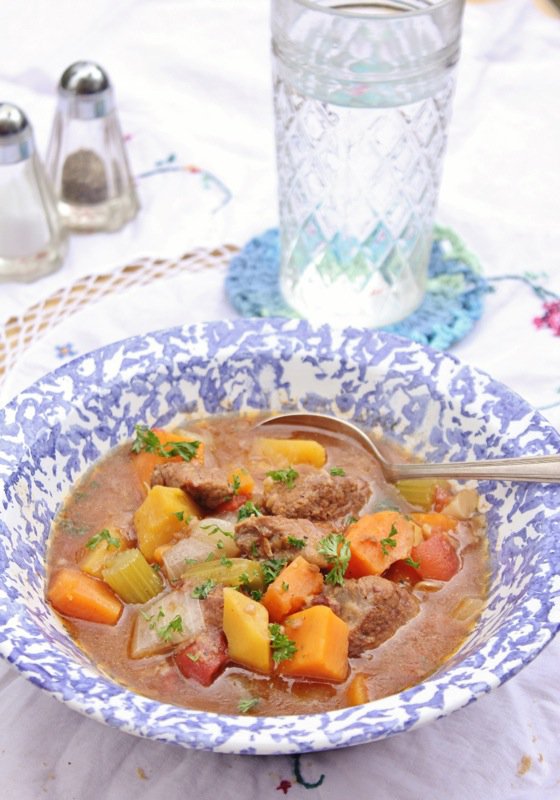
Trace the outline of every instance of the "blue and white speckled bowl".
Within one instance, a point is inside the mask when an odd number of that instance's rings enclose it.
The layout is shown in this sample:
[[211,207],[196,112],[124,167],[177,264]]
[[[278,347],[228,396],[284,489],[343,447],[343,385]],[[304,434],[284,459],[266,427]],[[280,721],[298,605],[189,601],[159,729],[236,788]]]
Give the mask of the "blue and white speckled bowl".
[[337,332],[296,320],[240,320],[178,328],[121,341],[73,361],[36,383],[0,412],[0,651],[26,678],[85,715],[134,734],[187,747],[233,753],[293,753],[343,747],[379,739],[425,724],[469,703],[511,677],[541,651],[560,627],[560,486],[483,482],[479,486],[487,501],[492,564],[490,601],[477,627],[456,655],[428,680],[404,692],[358,707],[316,715],[275,717],[224,716],[165,705],[135,694],[103,676],[70,639],[44,599],[45,551],[53,518],[76,479],[99,457],[132,434],[135,423],[169,424],[184,413],[203,415],[246,409],[304,409],[331,413],[370,426],[379,425],[423,457],[442,461],[560,452],[560,436],[519,397],[484,374],[463,365],[450,355],[432,351],[387,334],[350,328]]

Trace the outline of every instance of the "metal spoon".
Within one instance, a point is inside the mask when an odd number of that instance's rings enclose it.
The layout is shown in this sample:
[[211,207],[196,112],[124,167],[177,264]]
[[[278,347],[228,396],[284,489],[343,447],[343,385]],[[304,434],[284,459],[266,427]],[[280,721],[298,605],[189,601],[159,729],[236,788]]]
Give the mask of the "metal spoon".
[[275,416],[260,422],[258,427],[275,426],[285,424],[300,427],[311,427],[345,435],[355,440],[377,460],[386,478],[393,482],[402,479],[431,477],[473,479],[488,479],[530,482],[560,483],[560,455],[484,460],[473,462],[457,462],[433,464],[423,463],[392,463],[387,460],[367,434],[350,422],[326,415],[315,413],[288,413]]

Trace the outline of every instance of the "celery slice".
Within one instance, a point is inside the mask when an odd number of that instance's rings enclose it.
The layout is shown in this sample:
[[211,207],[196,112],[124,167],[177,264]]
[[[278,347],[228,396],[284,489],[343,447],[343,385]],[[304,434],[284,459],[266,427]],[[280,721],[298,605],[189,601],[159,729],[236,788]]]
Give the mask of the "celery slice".
[[264,589],[264,578],[262,568],[258,562],[242,558],[222,559],[187,565],[184,570],[182,576],[185,581],[200,583],[209,579],[218,584],[233,587],[246,587],[250,589]]
[[117,553],[110,563],[108,567],[103,570],[102,575],[105,582],[127,603],[144,603],[156,596],[163,588],[161,579],[150,566],[141,552],[136,548]]
[[406,479],[395,482],[395,487],[404,499],[408,501],[411,505],[419,507],[427,511],[431,510],[434,500],[435,492],[437,488],[447,489],[449,486],[448,482],[442,479],[426,478],[417,478],[413,479]]

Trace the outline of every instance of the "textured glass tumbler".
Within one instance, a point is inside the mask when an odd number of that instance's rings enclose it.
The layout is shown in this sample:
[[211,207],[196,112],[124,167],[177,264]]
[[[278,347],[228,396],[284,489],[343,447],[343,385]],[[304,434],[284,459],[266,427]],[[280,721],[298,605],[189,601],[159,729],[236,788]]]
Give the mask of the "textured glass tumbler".
[[297,312],[314,322],[353,323],[377,327],[400,321],[420,305],[425,292],[434,221],[458,58],[464,0],[372,0],[352,3],[329,0],[272,0],[272,48],[281,249],[280,282],[285,299]]

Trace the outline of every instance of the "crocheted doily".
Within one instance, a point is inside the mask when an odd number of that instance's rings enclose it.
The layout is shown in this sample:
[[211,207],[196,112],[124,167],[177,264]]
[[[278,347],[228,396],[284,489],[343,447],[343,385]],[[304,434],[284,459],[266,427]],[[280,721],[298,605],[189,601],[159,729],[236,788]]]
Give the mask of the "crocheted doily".
[[[414,341],[440,349],[446,349],[465,336],[482,314],[484,294],[491,290],[474,256],[470,254],[458,236],[449,229],[435,227],[434,240],[429,266],[427,290],[423,303],[417,310],[401,322],[383,328]],[[242,316],[263,317],[267,316],[298,317],[297,313],[285,303],[279,287],[279,233],[277,229],[270,229],[249,241],[239,253],[234,255],[230,261],[226,281],[226,289],[230,302]]]

